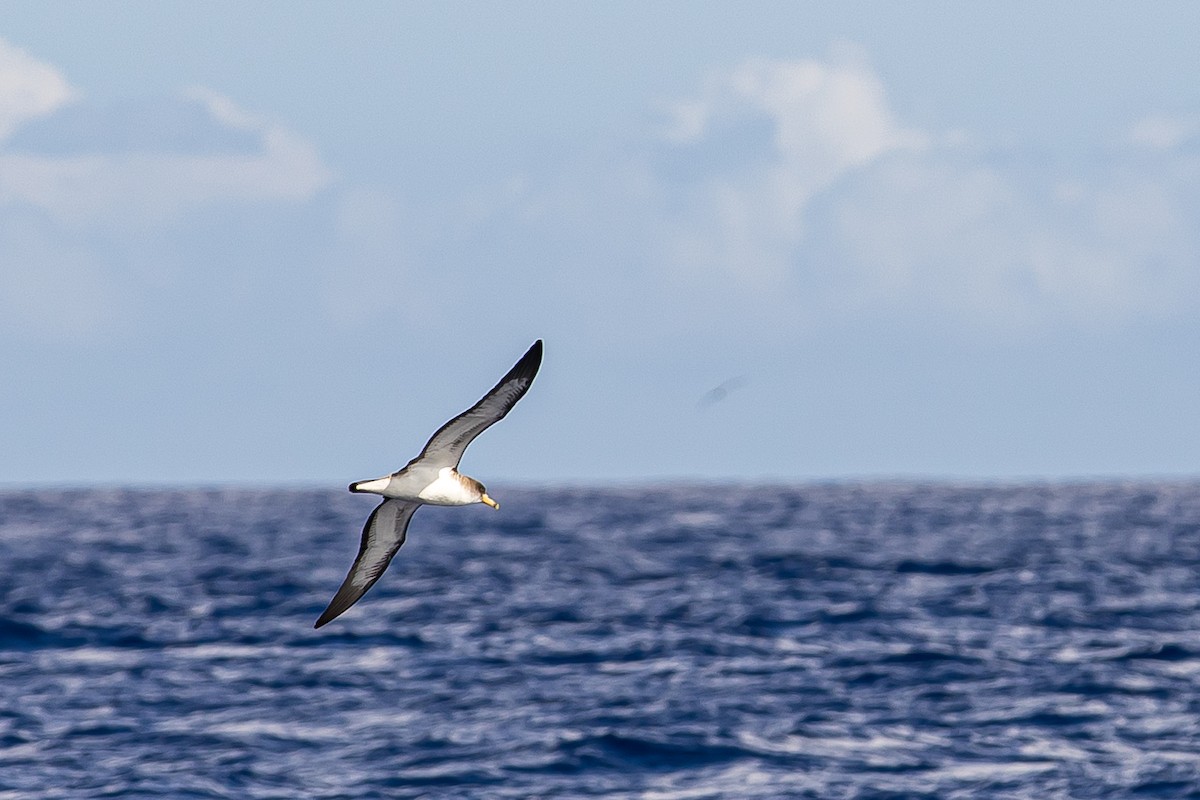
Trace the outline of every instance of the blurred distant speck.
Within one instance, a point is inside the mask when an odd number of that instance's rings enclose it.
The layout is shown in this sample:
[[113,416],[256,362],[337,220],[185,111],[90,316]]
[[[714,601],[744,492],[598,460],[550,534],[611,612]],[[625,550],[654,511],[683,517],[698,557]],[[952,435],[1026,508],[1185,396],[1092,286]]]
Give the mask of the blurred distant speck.
[[737,376],[727,380],[705,393],[698,401],[697,406],[700,409],[705,409],[726,399],[731,392],[745,385],[747,381],[744,376]]

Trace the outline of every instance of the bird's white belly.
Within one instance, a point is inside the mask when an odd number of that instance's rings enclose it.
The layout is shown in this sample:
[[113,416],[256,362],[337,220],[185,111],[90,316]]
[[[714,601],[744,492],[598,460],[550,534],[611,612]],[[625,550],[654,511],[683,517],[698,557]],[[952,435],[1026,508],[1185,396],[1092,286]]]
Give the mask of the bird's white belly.
[[422,501],[429,504],[454,506],[471,504],[479,500],[475,495],[464,486],[452,469],[444,468],[439,471],[439,477],[418,493],[418,498]]

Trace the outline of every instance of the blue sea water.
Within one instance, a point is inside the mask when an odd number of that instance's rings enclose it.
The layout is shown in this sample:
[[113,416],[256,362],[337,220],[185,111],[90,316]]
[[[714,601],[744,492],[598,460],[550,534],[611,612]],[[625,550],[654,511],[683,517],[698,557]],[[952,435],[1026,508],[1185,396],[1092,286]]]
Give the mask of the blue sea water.
[[496,491],[504,509],[421,509],[392,568],[355,608],[319,632],[311,627],[353,559],[371,498],[332,492],[107,490],[0,492],[0,798],[1200,798],[1200,483],[1012,486],[903,485],[693,486],[619,490],[556,489]]

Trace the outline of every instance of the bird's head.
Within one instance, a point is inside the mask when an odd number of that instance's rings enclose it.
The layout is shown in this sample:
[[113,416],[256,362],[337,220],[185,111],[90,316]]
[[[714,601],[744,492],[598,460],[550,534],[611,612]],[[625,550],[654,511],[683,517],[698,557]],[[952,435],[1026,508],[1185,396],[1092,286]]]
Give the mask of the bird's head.
[[476,494],[477,501],[498,510],[500,505],[487,494],[487,490],[481,482],[460,473],[460,481]]

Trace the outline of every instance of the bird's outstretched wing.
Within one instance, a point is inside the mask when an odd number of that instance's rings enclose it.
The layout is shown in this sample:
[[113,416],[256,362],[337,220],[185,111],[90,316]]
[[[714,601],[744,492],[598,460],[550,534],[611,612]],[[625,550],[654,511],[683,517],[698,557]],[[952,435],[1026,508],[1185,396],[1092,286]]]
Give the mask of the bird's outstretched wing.
[[471,408],[444,424],[429,440],[419,456],[411,462],[426,461],[432,466],[457,468],[466,447],[481,433],[493,424],[503,418],[529,389],[542,361],[543,345],[539,338],[500,381]]
[[313,626],[319,628],[332,620],[354,605],[384,572],[395,554],[405,541],[407,528],[414,512],[422,504],[393,499],[385,499],[371,514],[365,524],[357,557],[347,576],[328,606]]

